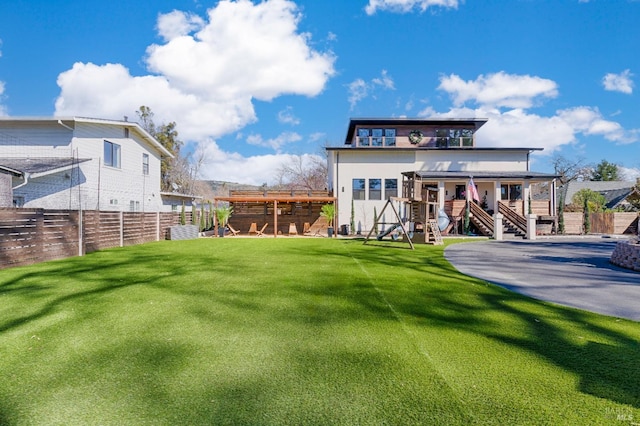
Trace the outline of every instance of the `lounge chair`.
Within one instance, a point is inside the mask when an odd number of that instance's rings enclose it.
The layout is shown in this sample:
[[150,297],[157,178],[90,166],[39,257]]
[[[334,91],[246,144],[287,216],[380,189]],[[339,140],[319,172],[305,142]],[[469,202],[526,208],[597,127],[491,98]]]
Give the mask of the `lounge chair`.
[[259,230],[256,231],[257,235],[260,236],[264,236],[264,232],[268,225],[268,223],[265,223],[263,227]]
[[240,232],[232,227],[230,224],[227,224],[227,226],[232,234],[232,236],[236,236],[240,234]]

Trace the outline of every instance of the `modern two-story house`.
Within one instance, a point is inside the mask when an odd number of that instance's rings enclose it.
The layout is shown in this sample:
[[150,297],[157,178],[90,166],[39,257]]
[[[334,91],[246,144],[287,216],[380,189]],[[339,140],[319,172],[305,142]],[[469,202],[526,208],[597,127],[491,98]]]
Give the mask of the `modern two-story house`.
[[[536,148],[476,147],[475,134],[486,123],[487,119],[420,119],[390,118],[384,119],[358,118],[349,121],[344,147],[327,147],[329,183],[330,190],[337,199],[337,225],[343,228],[352,224],[356,229],[350,232],[368,232],[374,224],[374,211],[378,216],[390,197],[397,197],[397,209],[404,217],[412,216],[406,210],[410,204],[415,211],[413,216],[427,220],[445,212],[450,219],[450,224],[441,232],[448,233],[460,232],[460,224],[469,200],[472,207],[471,218],[478,233],[491,236],[502,233],[502,224],[519,228],[523,235],[535,235],[535,229],[527,228],[527,219],[552,220],[555,216],[555,175],[530,171],[530,155]],[[548,194],[548,200],[531,201],[531,186],[535,183],[544,183]],[[383,217],[382,222],[394,222],[397,218]],[[496,218],[500,220],[500,230],[496,232]]]
[[28,117],[0,117],[0,178],[3,203],[0,207],[23,207],[53,209],[113,210],[122,211],[159,211],[163,209],[160,174],[162,157],[172,157],[171,153],[137,123],[125,121],[75,117],[32,118]]

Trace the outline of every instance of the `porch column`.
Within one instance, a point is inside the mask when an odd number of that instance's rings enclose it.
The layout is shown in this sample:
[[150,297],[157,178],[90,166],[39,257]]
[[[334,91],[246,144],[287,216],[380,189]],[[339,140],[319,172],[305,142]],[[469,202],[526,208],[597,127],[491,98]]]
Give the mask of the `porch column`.
[[440,209],[444,209],[444,204],[446,195],[445,194],[445,182],[443,181],[438,181],[438,208]]
[[503,239],[503,215],[499,213],[496,212],[493,216],[494,220],[494,239],[498,241],[502,241]]
[[495,214],[499,212],[499,203],[501,199],[501,181],[497,179],[494,183],[494,204],[493,208]]
[[537,233],[536,226],[537,215],[533,214],[527,214],[526,216],[525,214],[527,226],[527,239],[531,240],[535,240],[536,238]]
[[529,214],[530,203],[529,202],[531,191],[531,184],[530,180],[526,180],[524,181],[523,190],[523,215],[525,216]]
[[278,206],[277,200],[274,200],[274,238],[277,237],[278,221],[278,217],[277,219],[278,213],[277,214]]

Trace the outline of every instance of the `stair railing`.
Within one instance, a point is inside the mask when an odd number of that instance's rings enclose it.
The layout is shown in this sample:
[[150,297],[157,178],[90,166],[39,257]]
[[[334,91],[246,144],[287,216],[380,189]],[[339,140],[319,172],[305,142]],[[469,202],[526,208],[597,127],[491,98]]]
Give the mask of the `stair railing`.
[[494,222],[492,217],[486,212],[477,204],[473,202],[470,202],[470,212],[472,215],[471,220],[477,225],[475,226],[481,225],[488,229],[489,236],[493,236],[495,232],[494,227]]
[[498,202],[498,210],[505,218],[509,222],[519,230],[525,234],[527,233],[527,222],[525,218],[514,211],[502,202]]

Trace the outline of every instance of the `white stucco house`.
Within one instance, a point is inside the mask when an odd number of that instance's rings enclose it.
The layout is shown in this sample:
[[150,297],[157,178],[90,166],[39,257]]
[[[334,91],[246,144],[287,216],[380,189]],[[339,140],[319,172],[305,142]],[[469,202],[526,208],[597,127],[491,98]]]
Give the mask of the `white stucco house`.
[[125,121],[77,117],[0,117],[0,175],[3,175],[0,200],[4,200],[2,207],[10,206],[35,208],[134,211],[149,212],[162,211],[160,166],[162,157],[172,157],[171,153],[137,123]]
[[[350,225],[353,213],[355,231],[364,233],[372,227],[374,219],[374,207],[379,215],[389,196],[422,202],[422,217],[433,218],[442,209],[451,218],[451,224],[443,233],[459,232],[459,223],[467,201],[471,201],[476,212],[471,215],[479,233],[491,236],[495,234],[495,215],[508,226],[512,222],[525,233],[527,217],[552,221],[555,216],[555,175],[530,171],[530,153],[540,149],[521,147],[476,147],[475,136],[488,119],[465,119],[354,118],[349,121],[344,146],[327,148],[329,184],[330,191],[337,199],[337,226]],[[533,183],[545,183],[548,187],[549,196],[547,200],[530,201],[530,190]],[[472,200],[469,182],[475,183],[478,199]]]

